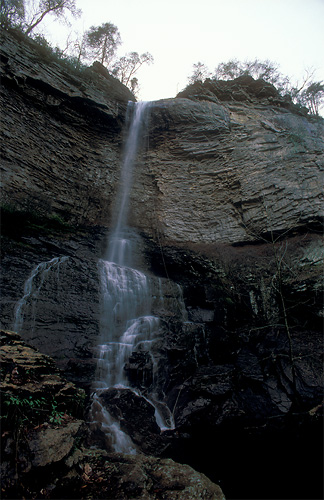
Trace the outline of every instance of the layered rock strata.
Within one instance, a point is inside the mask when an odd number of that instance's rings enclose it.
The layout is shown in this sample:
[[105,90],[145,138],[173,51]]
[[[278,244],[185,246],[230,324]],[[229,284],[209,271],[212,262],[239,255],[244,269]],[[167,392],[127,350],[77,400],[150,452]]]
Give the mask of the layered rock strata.
[[[149,147],[145,161],[139,171],[133,194],[133,222],[148,233],[158,230],[164,240],[185,246],[190,242],[201,244],[252,242],[271,232],[285,232],[323,219],[324,126],[322,121],[314,121],[285,109],[255,100],[251,102],[217,102],[179,98],[154,102],[151,111],[151,127],[149,133]],[[148,213],[145,208],[151,205],[153,210]]]
[[81,72],[74,71],[55,62],[49,54],[38,49],[36,44],[21,36],[17,39],[4,31],[1,41],[1,108],[2,160],[1,164],[3,189],[2,203],[47,214],[54,213],[74,223],[94,224],[106,220],[119,174],[121,131],[125,118],[127,102],[135,99],[129,90],[100,67],[99,63],[92,68]]
[[[311,119],[284,103],[274,88],[264,83],[261,91],[253,79],[214,87],[209,84],[183,92],[178,98],[153,102],[151,108],[151,124],[148,134],[148,150],[145,161],[138,165],[132,195],[131,225],[155,237],[157,229],[165,240],[185,245],[189,242],[212,244],[222,242],[230,244],[255,240],[272,231],[285,231],[316,222],[323,218],[323,171],[324,129],[323,120]],[[101,70],[73,74],[55,62],[44,59],[30,43],[5,35],[2,47],[2,118],[3,156],[2,165],[3,197],[5,202],[20,207],[58,214],[75,223],[110,225],[112,196],[115,192],[119,173],[121,138],[121,128],[125,118],[127,101],[134,98],[127,88]]]

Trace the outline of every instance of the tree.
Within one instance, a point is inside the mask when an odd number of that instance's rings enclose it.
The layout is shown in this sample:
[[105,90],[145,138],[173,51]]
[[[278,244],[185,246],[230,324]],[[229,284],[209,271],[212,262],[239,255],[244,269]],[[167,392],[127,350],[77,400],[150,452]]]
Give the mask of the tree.
[[0,0],[0,25],[5,28],[21,26],[25,16],[24,1],[22,0]]
[[315,70],[313,68],[309,68],[305,70],[305,75],[301,84],[291,88],[289,94],[294,102],[300,105],[305,106],[309,109],[310,113],[314,115],[319,115],[319,109],[323,106],[324,102],[324,81],[314,81],[313,78],[315,74]]
[[218,65],[215,69],[215,72],[213,76],[213,79],[218,80],[232,80],[240,76],[244,73],[244,70],[242,70],[242,63],[241,63],[236,59],[232,59],[227,62],[223,62],[219,64]]
[[139,86],[139,83],[137,77],[133,77],[130,82],[130,90],[134,93],[132,94],[136,94],[138,90]]
[[215,68],[215,72],[212,79],[219,80],[232,80],[241,76],[249,75],[256,79],[261,79],[274,85],[281,94],[288,91],[290,85],[288,77],[284,77],[280,72],[277,64],[267,60],[262,61],[257,59],[241,62],[236,59],[232,59],[227,62],[221,63]]
[[100,26],[92,26],[86,33],[85,40],[88,52],[87,57],[94,59],[98,59],[102,64],[106,63],[107,65],[111,64],[116,52],[117,48],[121,43],[121,38],[117,27],[109,21],[108,23],[104,23]]
[[64,16],[68,10],[74,17],[79,17],[81,14],[81,10],[76,8],[75,0],[40,0],[38,6],[36,10],[33,14],[30,21],[28,22],[26,27],[25,34],[29,35],[43,20],[47,14],[53,14],[57,17],[64,17]]
[[82,33],[78,32],[74,32],[69,34],[66,41],[65,46],[63,50],[63,55],[68,57],[69,59],[74,61],[76,67],[81,67],[81,59],[86,59],[86,36],[84,32]]
[[300,103],[304,105],[309,109],[311,114],[315,115],[319,115],[319,110],[324,104],[324,85],[322,80],[318,82],[312,82],[302,91],[300,95],[297,99]]
[[205,81],[209,76],[210,78],[210,73],[206,65],[200,62],[196,62],[198,63],[193,64],[193,74],[187,79],[189,80],[189,84],[192,84],[196,82],[201,82]]
[[144,53],[140,55],[136,52],[130,52],[124,56],[119,59],[114,65],[112,71],[113,75],[117,77],[123,84],[127,86],[133,91],[135,90],[138,84],[138,80],[134,76],[135,74],[143,64],[152,64],[154,60],[152,55],[148,52]]

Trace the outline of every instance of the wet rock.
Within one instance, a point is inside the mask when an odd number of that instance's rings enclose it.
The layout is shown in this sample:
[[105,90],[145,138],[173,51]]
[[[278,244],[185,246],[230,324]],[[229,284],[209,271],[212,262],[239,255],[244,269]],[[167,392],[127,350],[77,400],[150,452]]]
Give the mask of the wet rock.
[[25,344],[21,337],[16,333],[1,330],[1,346],[0,350],[2,382],[1,387],[2,425],[2,434],[1,438],[3,485],[4,491],[17,481],[17,474],[21,481],[29,473],[39,466],[44,467],[60,461],[69,454],[76,441],[84,432],[84,422],[80,419],[83,415],[85,393],[71,383],[62,378],[52,359],[40,353],[34,348]]
[[[6,394],[6,398],[12,398],[11,405],[24,406],[30,417],[35,412],[38,421],[42,415],[47,416],[52,410],[55,417],[56,408],[60,408],[60,411],[68,411],[75,415],[79,406],[82,413],[83,405],[84,391],[75,387],[72,383],[61,377],[59,371],[52,358],[41,353],[33,347],[25,343],[21,336],[13,332],[1,330],[1,346],[0,350],[1,362],[2,388],[3,394]],[[37,412],[37,407],[44,407],[40,412]],[[39,400],[40,402],[36,404],[33,400]]]
[[[186,465],[178,464],[169,459],[162,459],[141,455],[126,455],[85,448],[84,444],[88,435],[85,421],[74,417],[80,412],[78,397],[83,392],[60,377],[53,360],[24,343],[19,335],[13,332],[1,331],[2,415],[2,461],[1,465],[2,479],[2,498],[109,498],[118,500],[138,498],[147,499],[175,499],[198,498],[212,500],[225,500],[222,490],[205,476]],[[132,391],[112,389],[103,394],[102,400],[108,402],[111,412],[129,411],[128,420],[135,419],[130,428],[141,447],[148,436],[151,447],[161,446],[159,431],[154,419],[152,407],[146,400],[137,396]]]
[[136,387],[147,387],[151,385],[153,381],[153,364],[152,359],[148,352],[133,352],[129,358],[127,363],[125,364],[124,369],[130,382]]
[[[98,259],[93,257],[93,250],[89,248],[85,240],[71,251],[71,241],[66,237],[57,234],[53,237],[37,238],[42,248],[34,244],[26,249],[17,242],[11,240],[9,253],[5,243],[3,250],[2,267],[3,286],[7,293],[1,297],[2,313],[1,323],[4,328],[18,329],[25,340],[45,354],[51,355],[61,369],[66,371],[70,379],[84,386],[90,385],[93,379],[96,366],[93,349],[98,344],[99,328],[98,322],[100,293],[99,286],[99,276],[97,266]],[[29,289],[25,289],[28,279],[30,280]],[[81,361],[79,366],[75,360]]]
[[112,416],[119,421],[121,429],[125,431],[130,437],[139,450],[143,453],[158,456],[164,452],[168,444],[168,440],[163,438],[159,427],[156,422],[155,415],[155,407],[143,397],[128,389],[123,389],[111,388],[102,392],[99,399]]
[[[267,495],[278,494],[278,483],[286,482],[279,490],[294,495],[289,477],[298,476],[298,496],[318,481],[318,444],[321,440],[319,405],[322,397],[321,325],[322,319],[322,214],[323,121],[306,116],[279,97],[272,86],[247,79],[224,84],[196,86],[177,98],[152,103],[148,152],[137,166],[131,198],[131,225],[143,233],[141,266],[160,277],[152,280],[153,312],[162,320],[154,351],[157,370],[154,375],[159,397],[164,395],[178,428],[170,437],[172,456],[206,470],[213,479],[221,469],[232,498],[238,498],[251,487],[251,469],[258,484],[254,497],[261,498],[267,484]],[[23,335],[46,354],[53,355],[70,379],[89,388],[95,371],[94,347],[98,342],[99,287],[96,263],[103,250],[103,230],[92,225],[110,226],[111,207],[118,180],[123,126],[128,94],[99,67],[100,77],[91,70],[82,82],[54,64],[40,61],[32,45],[21,42],[18,52],[9,35],[3,46],[2,61],[4,115],[3,200],[13,208],[59,216],[77,226],[54,233],[39,220],[11,217],[3,241],[3,325],[12,328],[17,303],[24,295],[24,284],[35,267],[54,258],[66,257],[59,274],[57,266],[48,272],[36,301],[26,302]],[[62,405],[63,416],[72,387],[61,381],[58,374],[46,378],[46,364],[32,348],[26,350],[13,335],[10,340],[23,364],[17,367],[7,346],[3,349],[5,382],[9,406],[19,399],[45,398],[45,409],[49,414],[53,395]],[[130,392],[109,393],[109,405],[144,453],[169,453],[154,422],[150,404]],[[63,422],[67,445],[59,462],[52,465],[73,467],[64,479],[77,499],[101,482],[102,464],[92,476],[93,465],[68,451],[76,429],[65,416]],[[126,368],[132,379],[148,390],[152,380],[152,364],[144,352],[134,352]],[[132,480],[126,493],[119,471],[112,490],[117,498],[147,494],[141,468],[138,474],[138,485]],[[43,428],[33,436],[36,463],[46,463],[45,444],[51,433]],[[20,469],[33,471],[32,458],[27,449],[21,455]],[[6,434],[5,453],[14,457],[16,439]],[[30,375],[29,358],[39,367],[39,386]],[[155,487],[148,495],[178,495]],[[51,495],[59,485],[56,477],[43,495]],[[119,457],[120,463],[127,463],[126,474],[131,474],[134,463]],[[233,491],[232,468],[240,479]],[[273,481],[269,484],[267,473],[276,467]],[[23,496],[38,498],[42,488]],[[53,496],[65,496],[64,484]],[[34,427],[45,423],[31,419]]]

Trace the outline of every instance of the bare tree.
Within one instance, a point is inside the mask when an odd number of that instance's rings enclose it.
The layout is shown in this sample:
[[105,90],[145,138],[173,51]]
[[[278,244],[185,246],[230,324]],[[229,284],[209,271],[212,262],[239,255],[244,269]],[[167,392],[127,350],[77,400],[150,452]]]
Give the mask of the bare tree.
[[113,75],[117,77],[123,84],[127,86],[133,91],[135,90],[138,85],[138,79],[134,77],[136,73],[143,64],[152,64],[154,60],[152,55],[148,52],[144,53],[140,55],[136,52],[130,52],[124,56],[119,59],[114,65],[112,69]]
[[206,80],[211,74],[208,69],[206,65],[199,61],[193,65],[193,73],[189,78],[188,76],[189,84],[192,84],[196,82],[202,82]]
[[26,27],[25,34],[29,35],[43,20],[48,14],[53,14],[57,17],[60,18],[64,17],[67,11],[71,13],[75,17],[79,17],[81,14],[81,10],[76,8],[75,0],[40,0],[36,8],[36,10],[32,15],[31,20],[27,23]]

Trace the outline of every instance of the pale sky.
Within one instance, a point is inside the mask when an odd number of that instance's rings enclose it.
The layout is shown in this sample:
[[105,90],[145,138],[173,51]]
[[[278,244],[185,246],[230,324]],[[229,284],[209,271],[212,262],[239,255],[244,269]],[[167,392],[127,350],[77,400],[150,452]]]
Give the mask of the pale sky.
[[314,76],[315,81],[324,80],[324,0],[160,0],[76,0],[76,5],[83,10],[82,18],[73,21],[73,26],[67,29],[48,15],[46,36],[62,47],[69,31],[84,31],[93,25],[97,26],[109,21],[118,27],[123,42],[118,53],[119,57],[132,50],[139,53],[150,52],[154,58],[154,65],[142,67],[137,75],[140,86],[139,100],[152,100],[173,97],[187,85],[189,76],[193,73],[193,64],[201,60],[212,72],[219,63],[235,58],[241,61],[257,58],[261,60],[268,59],[279,64],[281,73],[290,77],[292,81],[301,81],[306,69],[312,68],[317,70]]

